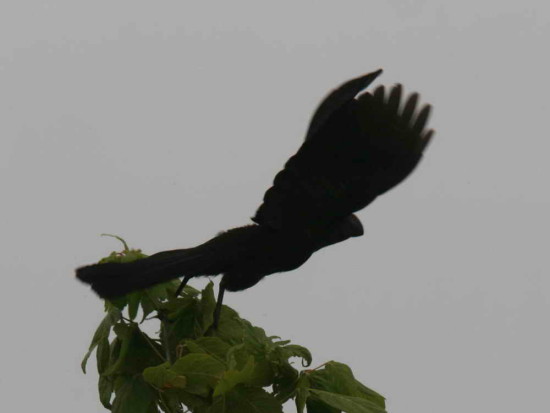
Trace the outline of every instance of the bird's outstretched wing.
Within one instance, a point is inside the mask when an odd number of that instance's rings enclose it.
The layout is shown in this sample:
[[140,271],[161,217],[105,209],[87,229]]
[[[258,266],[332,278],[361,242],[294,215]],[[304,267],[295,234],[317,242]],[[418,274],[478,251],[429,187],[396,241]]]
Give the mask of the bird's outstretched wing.
[[329,225],[365,207],[379,195],[394,187],[409,175],[418,163],[433,133],[425,128],[430,112],[429,104],[417,111],[418,94],[411,94],[406,101],[402,103],[402,86],[396,85],[388,93],[382,85],[371,94],[367,92],[356,96],[382,72],[378,71],[347,82],[328,95],[314,114],[305,141],[297,153],[288,160],[283,170],[276,175],[273,186],[265,193],[263,202],[252,219],[256,223],[278,230],[310,230]]

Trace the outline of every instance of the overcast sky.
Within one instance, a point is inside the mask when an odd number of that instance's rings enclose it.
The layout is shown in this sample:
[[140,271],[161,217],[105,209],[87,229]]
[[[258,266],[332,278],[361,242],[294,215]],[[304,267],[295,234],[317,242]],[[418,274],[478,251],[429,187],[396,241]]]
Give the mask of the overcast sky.
[[549,241],[549,75],[550,4],[546,1],[469,0],[455,3],[432,0],[338,1],[36,1],[1,0],[0,7],[0,186],[1,309],[0,402],[3,411],[102,412],[97,396],[95,367],[84,377],[78,365],[102,316],[102,302],[73,276],[75,267],[92,262],[121,247],[116,240],[99,237],[100,232],[116,233],[147,253],[192,246],[224,229],[248,223],[275,174],[301,144],[310,116],[321,98],[340,82],[381,67],[386,71],[376,82],[389,85],[399,82],[435,106],[431,124],[438,131],[424,161],[410,179],[359,213],[366,235],[323,250],[297,271],[271,276],[249,291],[226,295],[226,303],[271,333],[312,349],[315,366],[332,359],[349,364],[359,380],[386,396],[390,413],[541,412],[547,408],[550,364],[548,249]]

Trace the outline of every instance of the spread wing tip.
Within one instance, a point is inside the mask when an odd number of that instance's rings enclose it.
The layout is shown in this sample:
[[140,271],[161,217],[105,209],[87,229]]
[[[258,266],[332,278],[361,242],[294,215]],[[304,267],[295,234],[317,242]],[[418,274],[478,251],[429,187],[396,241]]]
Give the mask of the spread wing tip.
[[344,105],[355,98],[358,94],[369,86],[383,71],[381,68],[377,70],[352,79],[342,84],[327,95],[320,104],[312,116],[306,137],[306,141],[312,138],[323,126],[328,119]]
[[432,129],[429,129],[422,137],[422,144],[421,151],[424,152],[429,145],[435,133],[436,132]]

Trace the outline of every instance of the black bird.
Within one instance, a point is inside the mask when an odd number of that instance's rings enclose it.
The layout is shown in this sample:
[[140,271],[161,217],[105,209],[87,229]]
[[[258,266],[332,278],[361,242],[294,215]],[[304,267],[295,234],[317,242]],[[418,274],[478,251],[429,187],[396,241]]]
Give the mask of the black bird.
[[263,202],[252,219],[253,224],[228,230],[197,247],[160,252],[144,259],[129,263],[113,263],[89,265],[76,270],[77,278],[91,286],[101,298],[113,298],[179,277],[184,277],[177,294],[192,277],[224,274],[220,285],[214,326],[217,326],[224,290],[237,291],[249,288],[268,275],[298,269],[316,250],[363,234],[362,224],[353,213],[367,206],[377,197],[403,181],[417,165],[433,133],[425,128],[430,112],[429,104],[417,111],[418,94],[412,94],[402,103],[402,85],[394,85],[388,93],[383,86],[377,87],[372,94],[368,92],[358,95],[380,75],[382,69],[348,81],[330,93],[322,102],[313,116],[304,142],[296,154],[289,159],[282,170],[275,177],[273,186],[265,193]]

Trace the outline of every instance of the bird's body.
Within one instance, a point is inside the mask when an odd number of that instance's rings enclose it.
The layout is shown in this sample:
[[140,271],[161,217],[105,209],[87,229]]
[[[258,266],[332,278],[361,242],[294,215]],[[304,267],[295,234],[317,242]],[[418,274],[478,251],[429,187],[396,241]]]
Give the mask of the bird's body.
[[183,274],[187,276],[211,275],[224,274],[225,288],[230,291],[244,290],[254,285],[264,277],[274,273],[290,271],[302,265],[317,250],[329,244],[339,242],[353,233],[347,228],[360,222],[354,217],[334,227],[332,231],[324,232],[323,245],[319,244],[319,234],[312,235],[302,231],[275,231],[262,225],[254,224],[231,229],[194,248],[164,251],[134,262],[122,264],[116,263],[96,264],[78,269],[78,277],[85,282],[90,282],[97,293],[103,298],[114,298],[135,290],[142,289],[175,278],[174,274]]
[[367,206],[377,197],[395,186],[408,176],[419,162],[432,134],[432,130],[424,130],[431,107],[426,106],[417,113],[416,109],[418,94],[411,95],[403,106],[401,99],[401,85],[395,85],[387,97],[383,87],[378,87],[373,94],[367,92],[355,97],[381,73],[381,69],[347,82],[327,96],[313,116],[305,141],[297,153],[288,160],[283,170],[276,175],[273,185],[266,193],[263,202],[252,219],[254,224],[225,231],[205,243],[193,248],[160,252],[144,259],[130,263],[95,264],[77,269],[77,277],[90,285],[102,298],[112,298],[182,276],[187,280],[195,276],[223,274],[221,290],[237,291],[251,287],[267,275],[292,270],[302,265],[316,251],[326,246],[363,234],[362,225],[354,213]]

